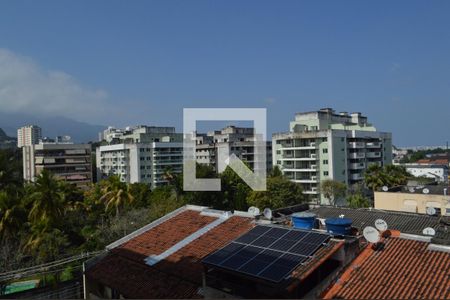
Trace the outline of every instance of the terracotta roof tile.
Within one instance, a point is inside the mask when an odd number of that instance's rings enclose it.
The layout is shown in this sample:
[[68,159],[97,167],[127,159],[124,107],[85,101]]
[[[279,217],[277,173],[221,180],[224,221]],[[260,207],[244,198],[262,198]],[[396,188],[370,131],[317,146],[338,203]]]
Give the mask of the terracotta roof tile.
[[335,284],[325,293],[324,298],[367,299],[448,299],[450,295],[450,253],[426,250],[429,243],[392,237],[385,240],[385,247],[381,250],[376,251],[369,247],[364,250],[346,270]]
[[163,223],[132,239],[120,246],[111,250],[108,255],[86,271],[88,279],[99,282],[118,291],[127,298],[198,298],[197,290],[201,285],[201,276],[203,269],[200,261],[208,254],[220,248],[254,226],[251,218],[233,216],[224,222],[182,248],[165,259],[152,266],[145,265],[144,259],[153,254],[160,254],[188,236],[214,221],[215,217],[201,215],[198,211],[186,210]]

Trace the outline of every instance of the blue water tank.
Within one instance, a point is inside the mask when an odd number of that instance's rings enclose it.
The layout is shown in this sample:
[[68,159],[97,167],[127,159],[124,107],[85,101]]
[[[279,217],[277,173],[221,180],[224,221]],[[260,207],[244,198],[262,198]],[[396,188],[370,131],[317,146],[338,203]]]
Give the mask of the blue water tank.
[[352,224],[352,220],[348,218],[330,218],[325,220],[325,222],[327,230],[330,234],[337,235],[350,235],[351,233]]
[[316,218],[316,216],[314,213],[304,212],[298,212],[300,213],[295,213],[291,215],[292,220],[294,228],[307,229],[311,230],[314,226]]

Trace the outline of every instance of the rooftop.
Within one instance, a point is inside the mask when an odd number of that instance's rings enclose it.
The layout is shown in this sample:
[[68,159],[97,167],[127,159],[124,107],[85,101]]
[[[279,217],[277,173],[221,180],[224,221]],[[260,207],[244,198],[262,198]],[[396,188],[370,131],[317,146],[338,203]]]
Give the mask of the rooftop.
[[[199,298],[198,290],[201,285],[203,267],[200,261],[208,254],[220,248],[252,227],[253,218],[245,216],[232,215],[227,218],[220,217],[220,213],[212,213],[205,209],[186,206],[110,245],[107,255],[101,259],[87,270],[86,274],[87,278],[112,288],[127,298]],[[155,264],[149,265],[149,258],[158,258]]]
[[384,247],[380,250],[374,250],[371,244],[367,246],[324,295],[325,299],[339,298],[344,299],[450,299],[450,252],[428,250],[429,242],[406,239],[398,237],[389,237],[384,242]]
[[421,214],[380,210],[372,209],[357,209],[334,207],[323,206],[321,207],[313,208],[308,211],[316,214],[318,218],[325,218],[338,217],[343,214],[347,218],[352,219],[354,228],[355,227],[361,232],[365,226],[373,226],[376,219],[382,219],[386,221],[390,229],[397,230],[403,233],[422,235],[423,233],[423,229],[427,227],[437,228],[439,225],[439,221],[440,217]]

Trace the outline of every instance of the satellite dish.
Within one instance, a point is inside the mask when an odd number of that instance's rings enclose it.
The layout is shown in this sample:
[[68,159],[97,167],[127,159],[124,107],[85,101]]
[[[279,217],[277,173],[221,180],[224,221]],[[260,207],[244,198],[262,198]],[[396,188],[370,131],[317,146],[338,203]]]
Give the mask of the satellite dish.
[[383,186],[382,189],[385,193],[386,192],[390,189],[386,186]]
[[434,236],[436,232],[435,231],[433,228],[429,227],[428,227],[424,229],[423,232],[424,235],[433,236]]
[[272,212],[270,208],[265,208],[263,212],[264,216],[268,219],[270,219],[268,220],[272,219]]
[[427,207],[426,209],[426,213],[429,215],[435,215],[436,213],[436,209],[433,207]]
[[368,242],[372,243],[376,243],[379,241],[380,237],[380,235],[377,229],[373,227],[369,226],[366,226],[363,231],[363,235]]
[[415,191],[414,187],[409,187],[408,189],[410,193],[414,193]]
[[429,194],[430,190],[429,192],[429,189],[425,188],[421,191],[425,194]]
[[340,214],[339,217],[340,218],[344,218],[345,215],[344,214]]
[[252,214],[252,215],[256,216],[260,214],[260,212],[259,208],[255,207],[256,206],[252,206],[248,209],[248,213]]
[[375,222],[375,227],[380,231],[386,231],[388,229],[388,225],[387,225],[386,221],[385,221],[381,219],[377,219]]

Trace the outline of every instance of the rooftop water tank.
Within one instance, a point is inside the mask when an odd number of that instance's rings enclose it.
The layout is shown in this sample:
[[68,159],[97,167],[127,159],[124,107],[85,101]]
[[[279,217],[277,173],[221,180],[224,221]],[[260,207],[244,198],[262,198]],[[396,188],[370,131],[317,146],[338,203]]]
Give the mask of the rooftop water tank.
[[316,216],[314,213],[306,212],[298,212],[300,213],[295,213],[291,215],[292,220],[294,228],[306,229],[311,230],[314,226],[316,218]]
[[330,234],[337,235],[350,235],[351,233],[352,224],[352,220],[348,218],[330,218],[325,220],[325,222],[327,230]]

